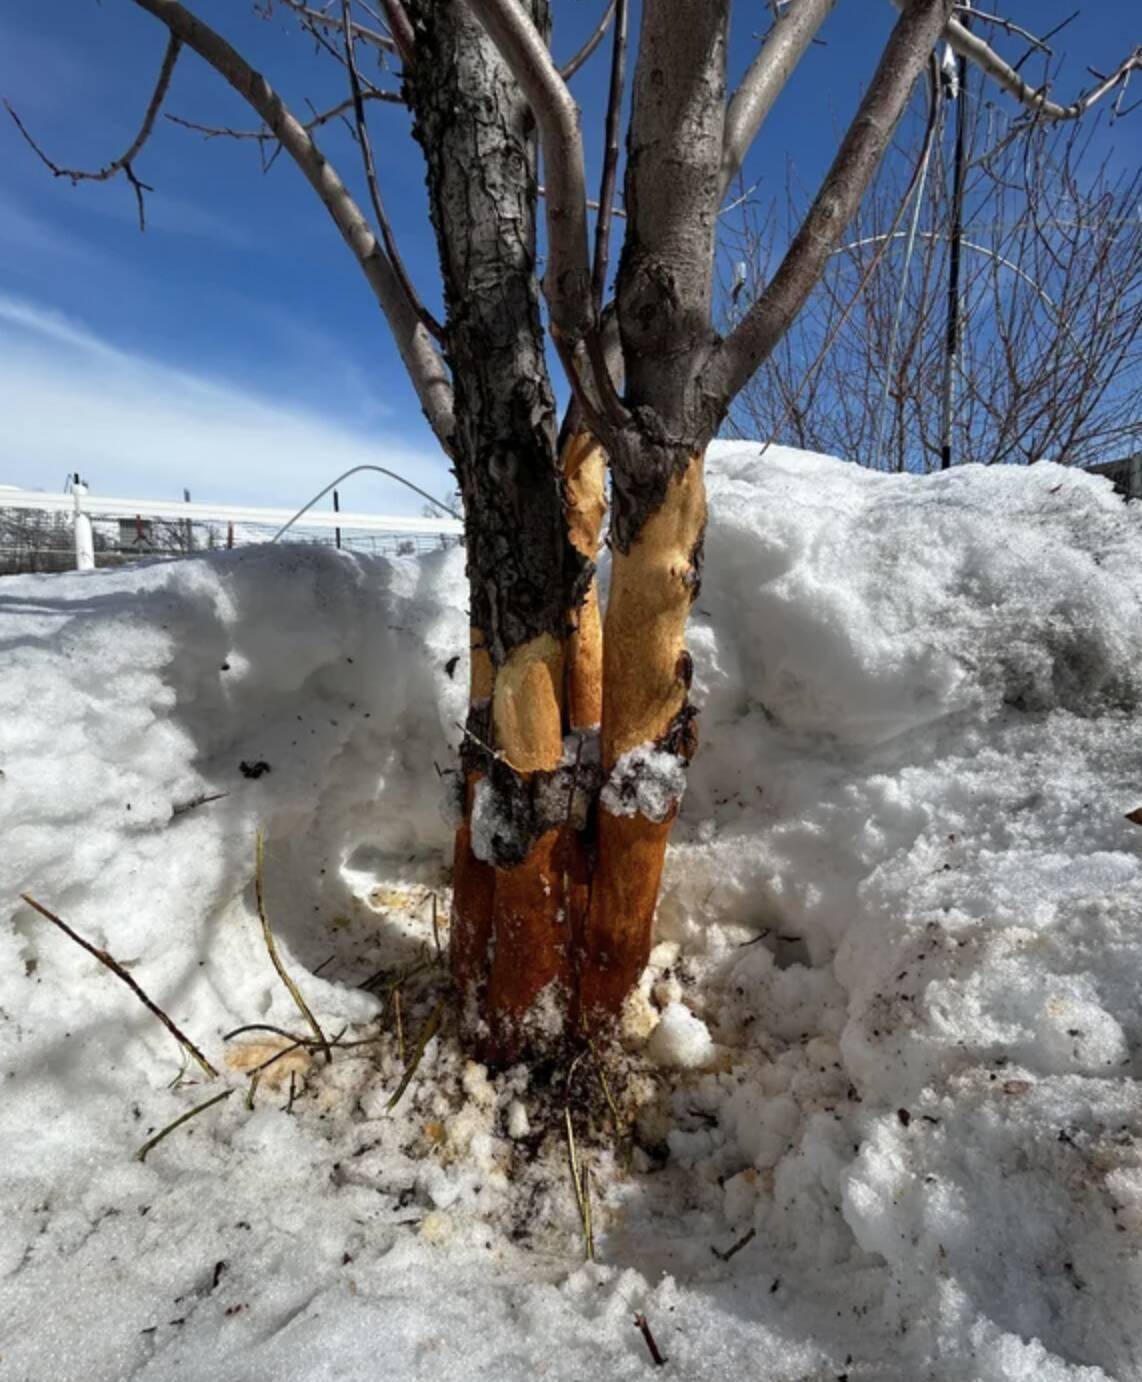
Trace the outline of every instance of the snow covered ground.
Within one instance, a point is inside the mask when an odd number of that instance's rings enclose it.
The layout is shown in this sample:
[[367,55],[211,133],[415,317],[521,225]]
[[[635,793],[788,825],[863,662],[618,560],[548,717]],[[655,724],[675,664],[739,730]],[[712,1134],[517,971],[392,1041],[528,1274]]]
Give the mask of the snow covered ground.
[[[762,1382],[1142,1379],[1142,828],[1125,819],[1142,801],[1142,522],[1101,480],[1047,465],[894,478],[791,451],[722,444],[712,455],[706,576],[691,631],[702,737],[671,854],[641,1021],[649,1036],[644,1105],[630,1167],[613,1137],[580,1147],[593,1172],[598,1263],[587,1264],[559,1141],[537,1146],[536,1104],[522,1071],[492,1079],[460,1058],[446,1022],[392,1111],[402,1069],[388,987],[401,972],[410,1047],[437,999],[430,897],[446,902],[448,836],[438,780],[465,711],[463,553],[389,562],[312,548],[264,548],[93,573],[0,582],[0,1378],[17,1382],[354,1382],[366,1379],[750,1378]],[[265,831],[267,907],[283,956],[327,1032],[377,1040],[322,1061],[298,1052],[267,1071],[248,1109],[249,1069],[280,1049],[266,1032],[222,1040],[241,1024],[300,1025],[261,939],[252,886],[256,829]],[[208,1084],[120,982],[17,898],[26,890],[120,960],[224,1073]],[[136,1160],[145,1139],[218,1090],[235,1091]],[[667,1365],[657,1370],[634,1316],[643,1313]]]

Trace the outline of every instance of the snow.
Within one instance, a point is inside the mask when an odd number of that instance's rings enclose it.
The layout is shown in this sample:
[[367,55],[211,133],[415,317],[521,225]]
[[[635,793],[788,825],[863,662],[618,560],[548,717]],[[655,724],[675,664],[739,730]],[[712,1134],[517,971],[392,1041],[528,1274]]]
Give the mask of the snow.
[[660,1066],[693,1069],[708,1065],[714,1056],[714,1047],[707,1025],[679,1000],[666,1003],[647,1043],[647,1055]]
[[657,749],[652,744],[642,744],[620,756],[602,790],[601,801],[604,808],[613,815],[631,816],[639,814],[654,822],[663,822],[676,810],[685,790],[687,763],[674,754]]
[[[243,1382],[400,1379],[644,1378],[656,1373],[634,1315],[644,1313],[673,1375],[689,1379],[1059,1382],[1142,1379],[1142,1098],[1142,830],[1125,817],[1142,803],[1142,520],[1101,479],[1052,466],[958,470],[926,478],[887,476],[802,453],[735,443],[711,450],[706,573],[689,634],[701,736],[667,863],[656,947],[637,1002],[648,1049],[614,1074],[642,1092],[629,1170],[613,1141],[579,1138],[592,1171],[598,1263],[586,1264],[561,1141],[539,1148],[543,1098],[521,1068],[492,1078],[463,1058],[447,1026],[430,1039],[403,1097],[390,987],[404,975],[403,1037],[412,1047],[437,1001],[432,895],[446,918],[449,830],[440,783],[465,715],[467,626],[462,552],[386,562],[308,546],[251,549],[118,570],[0,581],[0,1146],[0,1377]],[[302,1030],[263,947],[253,896],[254,833],[266,832],[266,904],[283,959],[328,1033],[375,1043],[300,1060],[248,1110],[246,1070],[282,1045],[272,1032],[222,1039],[247,1022]],[[27,891],[117,958],[224,1072],[208,1085],[120,982],[19,900]],[[224,1087],[236,1092],[135,1160],[145,1138]]]

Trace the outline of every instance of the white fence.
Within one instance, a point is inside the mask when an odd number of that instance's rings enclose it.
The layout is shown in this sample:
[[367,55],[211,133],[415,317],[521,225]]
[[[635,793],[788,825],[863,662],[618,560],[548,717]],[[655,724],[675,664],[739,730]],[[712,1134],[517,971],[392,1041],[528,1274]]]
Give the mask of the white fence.
[[[76,569],[92,569],[98,557],[105,563],[143,555],[184,553],[195,548],[233,546],[273,540],[297,513],[294,509],[94,495],[80,482],[65,493],[53,493],[0,486],[0,517],[38,514],[47,516],[55,541],[44,551],[61,557],[61,524],[71,529]],[[389,515],[310,508],[290,530],[289,540],[322,541],[371,552],[415,551],[458,542],[463,526],[453,518]],[[27,546],[27,540],[17,535],[7,537],[4,547]],[[98,531],[97,527],[117,525],[116,537]],[[161,543],[153,536],[157,530],[164,535]],[[21,526],[18,521],[7,525],[14,530]]]

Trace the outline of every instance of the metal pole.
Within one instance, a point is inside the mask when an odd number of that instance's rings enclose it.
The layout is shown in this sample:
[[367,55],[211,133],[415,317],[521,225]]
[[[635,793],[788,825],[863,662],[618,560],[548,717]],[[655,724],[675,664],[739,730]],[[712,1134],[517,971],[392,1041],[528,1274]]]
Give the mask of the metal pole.
[[82,498],[87,492],[87,486],[76,473],[72,479],[72,491],[74,507],[74,520],[76,563],[76,570],[93,570],[95,566],[95,554],[93,529],[90,516],[82,511]]
[[[956,113],[952,200],[952,221],[950,238],[945,357],[941,396],[941,470],[950,469],[952,462],[952,435],[955,377],[960,341],[960,269],[963,222],[963,188],[966,165],[966,100],[967,60],[960,54],[957,61]],[[960,21],[967,27],[968,12],[962,12]]]
[[[336,513],[340,513],[339,496],[338,491],[334,488],[333,495],[333,508]],[[337,549],[341,549],[341,529],[338,525],[335,529],[335,544]]]

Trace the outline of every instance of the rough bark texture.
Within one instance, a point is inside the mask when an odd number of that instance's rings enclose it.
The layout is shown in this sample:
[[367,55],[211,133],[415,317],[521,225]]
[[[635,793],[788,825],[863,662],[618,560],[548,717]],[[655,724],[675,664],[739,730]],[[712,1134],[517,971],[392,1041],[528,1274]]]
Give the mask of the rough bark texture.
[[[455,383],[455,465],[464,501],[474,624],[483,630],[494,664],[500,667],[514,648],[542,634],[560,634],[583,563],[566,539],[555,456],[556,410],[545,358],[535,267],[536,144],[534,126],[524,98],[492,42],[467,7],[452,0],[419,0],[408,7],[417,45],[417,63],[405,81],[417,136],[426,158],[431,213],[443,272],[446,313],[446,353]],[[546,0],[529,0],[534,19],[546,28]]]
[[[567,919],[561,908],[561,830],[551,819],[550,784],[563,752],[564,648],[572,614],[588,585],[593,566],[568,539],[557,456],[555,403],[545,359],[536,274],[536,145],[534,125],[523,94],[492,41],[466,6],[453,0],[418,0],[409,6],[417,59],[405,82],[416,134],[426,158],[430,207],[443,274],[446,310],[446,355],[456,381],[454,459],[464,503],[474,654],[473,684],[464,756],[467,815],[456,840],[457,866],[453,923],[453,965],[468,1025],[484,1055],[510,1060],[523,1046],[526,1016],[546,989],[545,1016],[569,1005]],[[527,0],[530,17],[546,31],[547,0]]]

